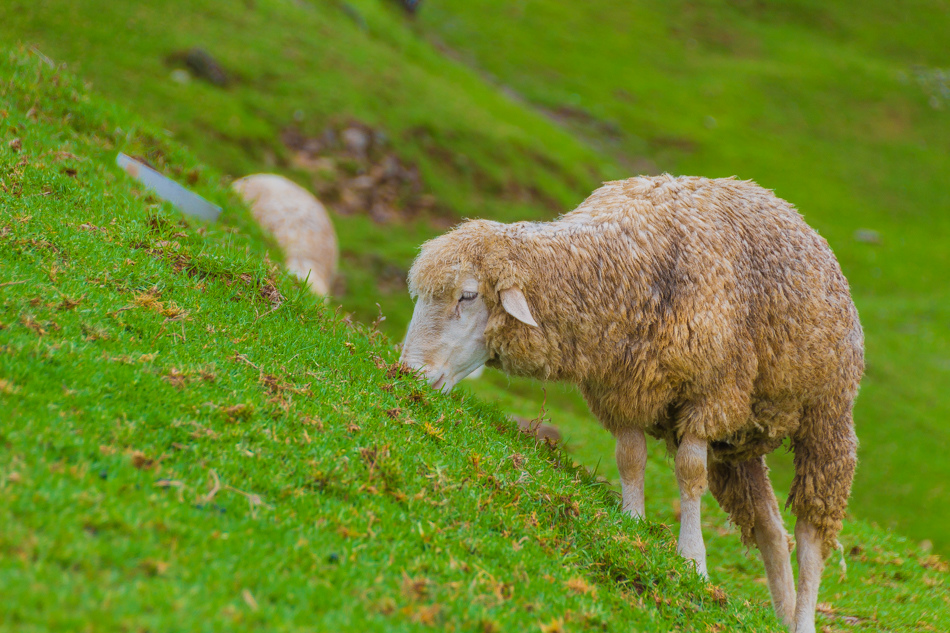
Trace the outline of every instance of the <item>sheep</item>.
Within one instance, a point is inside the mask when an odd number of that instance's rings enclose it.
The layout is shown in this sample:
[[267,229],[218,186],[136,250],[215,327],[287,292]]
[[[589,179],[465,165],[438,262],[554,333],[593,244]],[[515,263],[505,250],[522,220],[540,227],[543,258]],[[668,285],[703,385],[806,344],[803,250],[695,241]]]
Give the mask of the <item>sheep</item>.
[[318,295],[328,296],[337,267],[338,251],[337,241],[333,226],[323,205],[308,191],[282,176],[274,174],[254,174],[234,181],[231,186],[251,208],[255,218],[262,227],[273,235],[284,252],[287,269],[301,280],[306,280],[312,292]]
[[[663,176],[607,182],[574,210],[551,222],[506,224],[474,219],[424,244],[409,273],[409,290],[416,303],[400,359],[422,373],[433,387],[447,392],[472,369],[484,363],[512,374],[577,384],[594,415],[615,437],[623,510],[635,519],[644,517],[645,433],[664,441],[672,454],[682,504],[678,551],[708,578],[700,518],[700,497],[707,488],[741,531],[742,542],[761,551],[774,609],[781,620],[796,633],[814,632],[814,614],[823,563],[837,543],[855,469],[857,444],[851,412],[863,371],[863,334],[847,283],[827,242],[808,226],[792,205],[750,181]],[[768,475],[765,457],[787,438],[794,453],[795,475],[788,500],[797,518],[795,532],[799,570],[797,596],[790,561],[791,546]]]

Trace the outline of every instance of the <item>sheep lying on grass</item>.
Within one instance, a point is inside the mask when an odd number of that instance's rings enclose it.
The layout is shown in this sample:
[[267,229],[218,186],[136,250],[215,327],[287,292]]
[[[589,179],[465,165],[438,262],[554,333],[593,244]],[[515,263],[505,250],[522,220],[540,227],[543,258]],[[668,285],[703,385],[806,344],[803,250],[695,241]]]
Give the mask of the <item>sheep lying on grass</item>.
[[[814,612],[823,565],[841,528],[857,459],[852,409],[863,367],[863,335],[845,278],[826,241],[809,228],[791,205],[752,183],[730,179],[674,178],[668,175],[606,183],[573,211],[552,222],[503,224],[475,219],[424,245],[409,274],[410,293],[418,298],[402,354],[403,362],[422,370],[433,387],[447,390],[482,362],[512,374],[577,383],[594,414],[616,438],[624,510],[636,518],[644,516],[645,433],[664,440],[674,455],[682,509],[678,551],[706,575],[705,549],[700,526],[700,498],[707,487],[741,530],[742,541],[761,550],[775,612],[795,632],[814,631]],[[795,476],[788,501],[797,516],[798,592],[794,587],[788,540],[763,458],[789,437],[795,454]]]
[[336,235],[325,208],[310,192],[281,176],[273,174],[255,174],[236,180],[231,186],[251,208],[255,218],[262,227],[273,235],[284,252],[287,269],[302,280],[307,280],[312,293],[328,296],[337,266],[338,250]]

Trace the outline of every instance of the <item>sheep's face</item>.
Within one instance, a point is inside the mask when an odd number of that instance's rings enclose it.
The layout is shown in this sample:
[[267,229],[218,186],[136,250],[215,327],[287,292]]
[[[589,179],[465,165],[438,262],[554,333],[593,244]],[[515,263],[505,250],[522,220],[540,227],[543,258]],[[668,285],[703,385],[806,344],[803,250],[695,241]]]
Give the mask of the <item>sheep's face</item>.
[[459,287],[441,294],[420,296],[416,303],[403,346],[401,361],[414,369],[423,371],[427,380],[432,387],[447,392],[464,377],[484,364],[490,355],[483,336],[489,317],[489,309],[479,291],[478,282],[474,277],[464,279]]
[[522,322],[537,327],[521,289],[512,286],[518,278],[508,253],[510,247],[504,224],[482,220],[472,220],[461,225],[452,231],[425,243],[409,272],[408,278],[410,294],[417,298],[414,311],[403,346],[401,361],[414,369],[422,371],[430,385],[446,393],[463,378],[489,360],[491,353],[486,342],[485,332],[491,318],[494,323],[500,309]]
[[[414,369],[422,371],[431,386],[446,392],[489,359],[490,353],[484,337],[491,311],[479,289],[479,281],[473,277],[466,277],[456,289],[436,294],[419,295],[403,346],[401,361]],[[500,308],[522,323],[537,327],[523,294],[519,288],[509,288],[499,292]]]

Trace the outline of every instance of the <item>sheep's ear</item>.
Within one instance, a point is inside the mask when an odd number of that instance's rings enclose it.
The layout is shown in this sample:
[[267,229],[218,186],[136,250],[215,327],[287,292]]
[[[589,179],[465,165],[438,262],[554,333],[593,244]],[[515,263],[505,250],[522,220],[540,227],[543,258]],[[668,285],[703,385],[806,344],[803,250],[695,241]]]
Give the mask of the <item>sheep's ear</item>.
[[502,305],[506,312],[520,321],[526,324],[535,327],[539,327],[532,315],[528,306],[524,295],[520,289],[516,287],[512,287],[501,291],[500,294]]

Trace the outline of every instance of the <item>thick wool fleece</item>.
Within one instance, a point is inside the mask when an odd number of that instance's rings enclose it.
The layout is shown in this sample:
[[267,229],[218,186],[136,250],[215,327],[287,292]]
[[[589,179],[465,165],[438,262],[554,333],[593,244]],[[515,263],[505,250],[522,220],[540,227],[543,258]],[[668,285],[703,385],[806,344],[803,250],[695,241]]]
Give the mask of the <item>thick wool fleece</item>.
[[[410,273],[410,293],[432,296],[456,291],[467,274],[476,276],[491,314],[485,334],[491,357],[487,364],[513,374],[578,383],[594,415],[614,434],[635,426],[675,447],[685,431],[709,442],[710,489],[750,541],[753,516],[751,482],[743,476],[742,464],[772,451],[788,436],[795,453],[796,474],[788,501],[795,513],[818,527],[827,553],[840,530],[855,468],[857,446],[851,413],[863,369],[863,335],[845,278],[826,241],[806,224],[793,206],[749,181],[664,176],[607,182],[573,211],[552,222],[503,224],[480,220],[470,221],[425,244]],[[513,286],[522,290],[539,328],[527,326],[503,311],[498,292]]]
[[236,180],[231,186],[251,207],[254,217],[263,228],[272,234],[284,252],[287,269],[300,279],[307,279],[312,293],[328,296],[337,267],[338,251],[336,235],[328,214],[323,206],[310,192],[282,176],[271,174],[255,174]]

